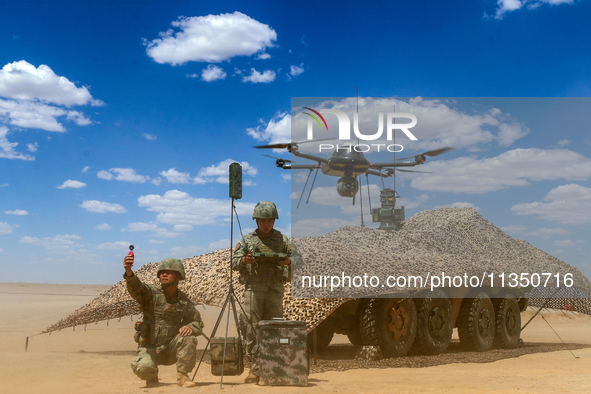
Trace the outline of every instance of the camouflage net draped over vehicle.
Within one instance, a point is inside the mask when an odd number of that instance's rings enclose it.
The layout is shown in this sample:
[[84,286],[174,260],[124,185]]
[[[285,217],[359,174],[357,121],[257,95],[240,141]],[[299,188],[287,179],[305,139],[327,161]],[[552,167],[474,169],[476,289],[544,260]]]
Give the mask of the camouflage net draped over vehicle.
[[[564,274],[571,274],[574,286],[570,289],[561,290],[555,297],[588,297],[591,292],[591,282],[577,269],[521,240],[514,239],[487,221],[473,208],[445,208],[423,211],[412,216],[398,232],[391,232],[359,227],[343,227],[322,236],[294,238],[293,243],[304,258],[301,269],[297,269],[294,276],[300,285],[293,289],[293,297],[345,297],[350,298],[377,297],[392,293],[419,288],[381,286],[388,282],[388,277],[419,277],[425,279],[422,288],[429,288],[434,276],[462,277],[466,275],[485,282],[480,288],[485,291],[490,289],[490,274],[494,273],[494,288],[501,288],[500,274],[505,274],[505,289],[511,289],[508,285],[510,274],[515,273],[519,276],[523,273],[540,275],[541,284],[554,289],[556,281],[555,274],[560,273],[560,287],[564,287]],[[318,283],[322,277],[360,276],[364,274],[379,277],[379,286],[339,287],[331,289],[329,280],[329,286],[309,287],[307,277],[315,278]],[[545,297],[544,292],[532,292],[531,297]],[[552,276],[541,276],[544,272]],[[301,282],[307,283],[305,288]]]
[[[551,296],[547,308],[566,309],[591,315],[591,282],[575,268],[521,240],[515,240],[481,217],[473,208],[446,208],[424,211],[413,215],[398,233],[359,227],[344,227],[322,236],[312,237],[297,237],[293,239],[305,263],[294,271],[294,275],[340,275],[345,267],[354,275],[365,273],[382,277],[386,275],[415,275],[445,271],[446,275],[479,275],[485,272],[572,273],[575,286],[569,289],[563,288],[556,293],[554,288],[536,290],[531,293],[530,305],[541,305]],[[224,249],[182,260],[187,277],[179,287],[197,304],[221,307],[227,294],[230,275],[229,262],[231,249]],[[138,304],[128,295],[124,279],[90,302],[63,319],[47,328],[44,333],[140,313]],[[376,295],[372,290],[343,293],[346,298],[320,298],[334,295],[323,289],[312,298],[291,298],[291,285],[287,282],[284,300],[284,318],[305,321],[310,331],[341,305],[354,297]],[[134,272],[147,284],[158,284],[156,276],[158,263],[149,263]],[[238,281],[238,274],[234,271],[233,280],[236,295],[242,303],[243,287]],[[299,285],[294,294],[301,292]],[[391,293],[402,290],[394,288]]]

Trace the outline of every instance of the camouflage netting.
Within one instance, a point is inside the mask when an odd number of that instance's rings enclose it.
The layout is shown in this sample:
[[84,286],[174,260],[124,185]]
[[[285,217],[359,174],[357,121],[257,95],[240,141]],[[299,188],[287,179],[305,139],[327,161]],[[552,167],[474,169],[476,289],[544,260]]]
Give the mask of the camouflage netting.
[[[412,216],[398,232],[390,232],[358,227],[343,227],[322,236],[295,238],[293,242],[303,257],[304,264],[294,275],[299,286],[293,289],[293,297],[345,297],[352,298],[376,296],[412,289],[384,286],[389,277],[401,277],[419,276],[424,279],[422,288],[430,288],[433,276],[441,277],[443,271],[447,277],[475,277],[481,282],[485,279],[481,289],[490,290],[490,274],[494,272],[493,289],[502,287],[499,274],[505,274],[505,289],[509,288],[510,275],[514,273],[521,278],[521,273],[536,274],[540,277],[541,284],[553,289],[556,285],[555,274],[559,273],[560,287],[564,287],[564,278],[566,274],[572,275],[572,289],[561,291],[559,297],[588,297],[591,292],[591,282],[577,269],[521,240],[514,239],[487,221],[473,208],[446,208],[423,211]],[[306,287],[301,286],[303,276],[315,278],[318,285],[321,277],[332,276],[343,278],[343,274],[350,277],[367,275],[379,277],[380,286],[342,287],[331,289],[329,278],[328,286],[316,287],[308,286],[309,280],[305,281]],[[545,296],[539,292],[533,292],[532,297]],[[543,276],[542,272],[553,275]]]
[[[484,272],[572,273],[574,286],[570,288],[562,288],[555,292],[556,288],[538,289],[529,293],[530,305],[542,305],[547,298],[552,298],[546,306],[550,308],[567,309],[591,315],[591,282],[575,268],[521,240],[513,239],[481,217],[473,208],[445,208],[420,212],[411,217],[400,231],[393,232],[357,227],[345,227],[319,237],[297,237],[293,239],[305,263],[293,271],[296,282],[301,275],[341,275],[344,269],[352,276],[365,273],[382,277],[390,275],[418,275],[443,271],[448,275],[480,275]],[[188,278],[179,286],[195,303],[221,307],[227,294],[230,274],[229,266],[230,250],[224,249],[182,260]],[[84,306],[45,330],[49,332],[68,327],[78,326],[140,313],[138,304],[130,297],[123,280]],[[290,320],[303,320],[311,330],[342,304],[354,297],[375,295],[375,289],[362,290],[356,289],[356,293],[342,293],[348,298],[291,298],[291,285],[286,283],[286,295],[284,299],[284,317]],[[157,284],[156,274],[158,263],[149,263],[134,272],[146,283]],[[236,294],[242,302],[243,287],[238,281],[238,275],[234,271],[233,280]],[[314,297],[335,296],[326,289],[315,289]],[[393,293],[401,289],[388,289]]]

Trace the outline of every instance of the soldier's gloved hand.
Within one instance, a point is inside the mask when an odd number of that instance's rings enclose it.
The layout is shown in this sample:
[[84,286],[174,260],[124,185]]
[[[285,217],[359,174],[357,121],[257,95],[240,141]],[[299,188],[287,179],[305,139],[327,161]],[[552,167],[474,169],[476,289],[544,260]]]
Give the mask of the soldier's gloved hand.
[[256,261],[254,257],[252,256],[251,252],[248,252],[243,258],[242,260],[243,264],[254,264]]
[[289,265],[291,264],[291,260],[289,256],[284,260],[282,260],[277,263],[280,265]]
[[179,329],[179,334],[181,334],[181,336],[185,337],[189,336],[193,334],[193,330],[189,327],[188,326],[184,326]]

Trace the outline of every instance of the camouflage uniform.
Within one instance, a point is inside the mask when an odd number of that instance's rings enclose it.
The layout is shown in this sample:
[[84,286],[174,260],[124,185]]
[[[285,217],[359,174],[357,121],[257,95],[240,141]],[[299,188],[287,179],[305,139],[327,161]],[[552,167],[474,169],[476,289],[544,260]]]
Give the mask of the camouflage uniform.
[[[273,228],[269,237],[261,237],[258,229],[244,237],[236,247],[233,255],[232,268],[240,272],[240,281],[245,285],[244,302],[246,333],[246,353],[252,356],[253,348],[256,343],[256,334],[253,329],[260,320],[264,320],[283,317],[283,300],[284,282],[291,279],[290,267],[276,264],[243,264],[242,259],[248,252],[281,253],[291,256],[291,244],[289,239]],[[253,360],[252,372],[258,376],[258,371]]]
[[[199,314],[194,305],[186,295],[180,289],[174,299],[167,299],[161,286],[156,287],[142,283],[135,274],[130,277],[124,275],[130,295],[139,303],[144,315],[144,321],[148,326],[147,346],[138,346],[136,358],[132,361],[131,366],[135,374],[142,379],[149,381],[157,378],[158,370],[157,365],[171,365],[177,363],[177,372],[187,374],[195,367],[196,359],[197,336],[201,334],[204,325]],[[187,326],[193,330],[193,335],[184,337],[179,334],[179,329],[183,326]]]

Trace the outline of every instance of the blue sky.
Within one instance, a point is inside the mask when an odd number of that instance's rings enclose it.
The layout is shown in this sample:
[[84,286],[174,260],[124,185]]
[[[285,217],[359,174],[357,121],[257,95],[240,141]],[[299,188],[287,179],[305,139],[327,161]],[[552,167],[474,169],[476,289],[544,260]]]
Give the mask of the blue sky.
[[[113,284],[121,278],[121,261],[130,243],[136,245],[136,266],[170,257],[189,257],[230,246],[227,166],[232,160],[243,163],[244,191],[236,205],[244,232],[254,227],[250,215],[257,200],[273,200],[281,210],[276,227],[289,234],[292,218],[307,218],[315,205],[342,214],[342,223],[354,223],[357,214],[329,196],[337,178],[319,177],[317,199],[293,217],[291,178],[251,146],[290,138],[291,97],[353,97],[357,86],[361,97],[436,97],[447,112],[472,118],[498,108],[497,122],[519,127],[508,139],[497,124],[487,137],[478,127],[468,130],[469,142],[454,133],[423,135],[419,144],[406,147],[410,156],[441,143],[457,149],[422,166],[433,175],[397,177],[397,187],[409,216],[423,209],[459,205],[475,207],[489,221],[591,275],[589,233],[591,229],[591,141],[588,108],[591,85],[591,32],[585,27],[591,13],[591,1],[510,0],[463,2],[283,2],[279,1],[203,2],[82,1],[0,2],[0,266],[5,270],[3,281]],[[294,194],[300,192],[298,178],[294,178]]]

